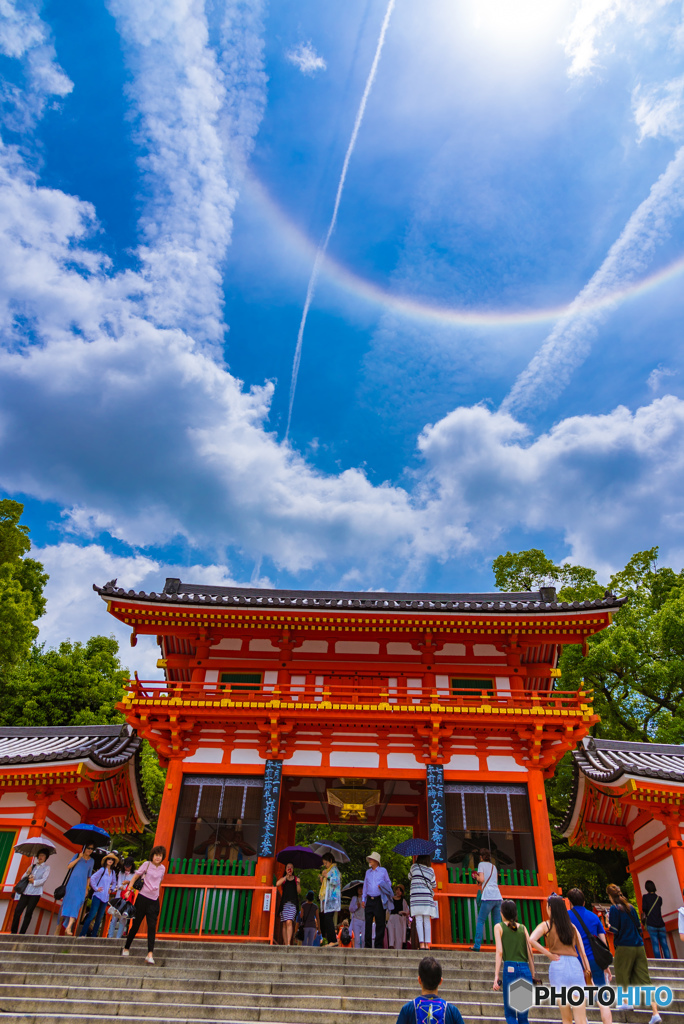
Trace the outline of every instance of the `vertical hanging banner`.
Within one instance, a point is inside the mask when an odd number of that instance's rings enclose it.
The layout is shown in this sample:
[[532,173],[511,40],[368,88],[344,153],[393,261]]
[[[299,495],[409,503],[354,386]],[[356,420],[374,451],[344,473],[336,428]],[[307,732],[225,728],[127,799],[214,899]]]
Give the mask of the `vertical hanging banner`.
[[268,760],[265,765],[264,783],[260,824],[260,835],[258,847],[258,857],[272,857],[275,853],[275,843],[278,817],[283,760]]
[[426,765],[427,777],[427,790],[429,838],[435,842],[437,848],[431,859],[436,862],[444,862],[446,858],[446,839],[445,824],[446,820],[444,790],[444,773],[442,765]]

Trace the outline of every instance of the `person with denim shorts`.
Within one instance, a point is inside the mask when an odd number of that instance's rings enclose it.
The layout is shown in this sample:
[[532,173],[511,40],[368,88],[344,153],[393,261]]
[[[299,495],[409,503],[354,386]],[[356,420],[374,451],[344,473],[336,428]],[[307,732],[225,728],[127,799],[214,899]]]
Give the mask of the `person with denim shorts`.
[[479,951],[481,946],[485,923],[491,913],[494,926],[501,922],[501,909],[502,897],[498,885],[498,872],[496,867],[491,861],[491,855],[489,849],[483,848],[480,852],[480,862],[475,873],[476,879],[481,887],[481,901],[477,920],[476,929],[472,951]]
[[552,954],[536,942],[532,945],[526,928],[517,921],[517,906],[513,900],[504,900],[501,905],[502,922],[494,926],[496,953],[493,990],[498,991],[500,987],[499,981],[501,969],[503,966],[503,981],[504,1011],[507,1024],[528,1024],[529,1011],[517,1011],[510,1005],[509,992],[511,984],[518,978],[523,978],[533,984],[535,979],[533,956],[533,948],[552,959]]
[[655,883],[649,879],[645,884],[646,893],[642,900],[642,925],[646,928],[651,941],[654,958],[672,959],[672,955],[669,947],[665,923],[662,917],[662,897],[657,894]]

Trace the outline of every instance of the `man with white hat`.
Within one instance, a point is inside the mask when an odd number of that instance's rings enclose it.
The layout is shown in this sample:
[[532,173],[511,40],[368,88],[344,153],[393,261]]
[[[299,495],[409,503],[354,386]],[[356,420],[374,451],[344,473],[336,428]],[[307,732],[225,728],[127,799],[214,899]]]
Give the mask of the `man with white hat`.
[[372,928],[374,919],[376,924],[375,939],[375,948],[383,948],[386,919],[385,911],[387,899],[391,902],[393,895],[391,883],[387,870],[381,866],[381,854],[375,851],[366,858],[369,866],[365,874],[362,899],[365,909],[365,948],[372,948]]

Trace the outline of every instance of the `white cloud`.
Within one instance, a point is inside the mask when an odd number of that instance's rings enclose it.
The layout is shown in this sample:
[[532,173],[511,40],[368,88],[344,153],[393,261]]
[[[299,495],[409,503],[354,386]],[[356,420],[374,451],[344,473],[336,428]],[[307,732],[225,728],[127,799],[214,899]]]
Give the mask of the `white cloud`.
[[119,642],[123,665],[135,667],[142,679],[163,678],[163,672],[155,666],[160,653],[153,637],[139,636],[134,653],[130,648],[130,629],[108,614],[106,605],[92,589],[93,582],[100,585],[115,577],[120,587],[148,592],[161,590],[167,575],[187,579],[193,582],[227,585],[236,583],[224,565],[161,566],[159,562],[140,554],[129,556],[114,555],[97,544],[82,546],[69,542],[32,548],[31,555],[43,563],[50,576],[46,589],[47,609],[45,616],[39,620],[41,642],[49,647],[56,646],[64,639],[84,640],[93,635],[114,635]]
[[26,86],[23,90],[7,82],[0,84],[0,106],[4,106],[4,122],[15,131],[27,131],[41,115],[49,97],[63,97],[69,94],[73,88],[73,84],[56,61],[56,56],[48,28],[41,20],[38,12],[41,5],[28,1],[19,5],[13,0],[0,0],[0,54],[21,61],[26,79]]
[[260,35],[261,4],[228,3],[218,30],[221,42],[220,56],[209,43],[209,27],[203,5],[197,0],[150,0],[108,0],[124,44],[124,51],[134,77],[129,93],[138,114],[137,137],[145,154],[139,161],[144,174],[147,203],[141,220],[143,273],[147,314],[159,327],[183,326],[199,340],[220,342],[225,332],[221,267],[231,238],[233,213],[244,169],[264,108],[265,88]]
[[640,86],[635,89],[632,97],[634,116],[639,132],[639,141],[649,138],[663,137],[679,140],[684,132],[684,75],[677,78],[644,89]]
[[[606,40],[607,30],[621,18],[641,35],[648,24],[653,23],[664,10],[677,5],[678,0],[580,0],[575,15],[564,40],[566,53],[570,60],[568,72],[571,77],[579,77],[592,73],[599,65],[601,42],[606,52],[613,52],[615,42],[609,35]],[[665,30],[671,32],[671,26],[667,25]]]
[[618,303],[610,300],[612,294],[617,296],[643,273],[649,265],[659,244],[670,236],[673,224],[684,212],[684,147],[681,147],[653,186],[648,196],[635,211],[598,270],[572,303],[569,312],[557,323],[527,367],[518,377],[502,405],[503,411],[519,411],[534,407],[545,408],[568,384],[574,371],[586,358],[599,327]]
[[305,75],[311,76],[317,72],[326,70],[327,66],[326,62],[322,57],[318,55],[310,42],[302,42],[286,53],[286,59],[299,68],[300,71]]
[[677,371],[666,367],[662,365],[660,365],[652,370],[647,379],[647,386],[654,392],[660,389],[662,380],[668,377],[675,376]]

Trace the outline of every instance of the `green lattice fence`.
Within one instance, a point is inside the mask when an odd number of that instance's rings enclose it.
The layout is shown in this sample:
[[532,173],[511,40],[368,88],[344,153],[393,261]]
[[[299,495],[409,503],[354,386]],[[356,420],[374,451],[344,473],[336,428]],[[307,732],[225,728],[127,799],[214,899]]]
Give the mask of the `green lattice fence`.
[[[478,909],[475,897],[449,897],[451,920],[452,943],[471,945],[474,939],[478,913]],[[516,900],[519,921],[531,932],[542,920],[541,905],[539,900]],[[492,915],[486,921],[483,936],[483,942],[487,944],[494,944]]]
[[168,874],[216,875],[225,876],[254,876],[256,869],[256,861],[207,860],[206,858],[170,858]]
[[4,879],[8,863],[11,857],[17,834],[16,830],[0,831],[0,882]]
[[[498,884],[505,886],[538,886],[538,872],[525,869],[514,869],[498,868]],[[471,875],[471,869],[465,869],[459,866],[448,866],[449,883],[462,884],[474,884]]]
[[243,936],[249,934],[250,915],[253,896],[253,889],[196,888],[164,886],[158,933],[166,934],[199,935],[201,930],[204,935],[228,935]]

